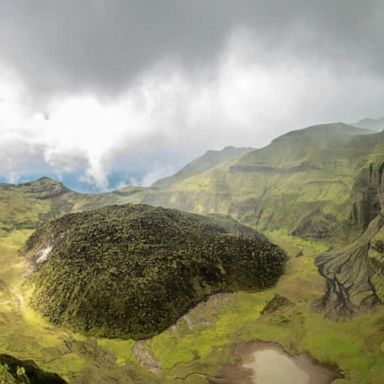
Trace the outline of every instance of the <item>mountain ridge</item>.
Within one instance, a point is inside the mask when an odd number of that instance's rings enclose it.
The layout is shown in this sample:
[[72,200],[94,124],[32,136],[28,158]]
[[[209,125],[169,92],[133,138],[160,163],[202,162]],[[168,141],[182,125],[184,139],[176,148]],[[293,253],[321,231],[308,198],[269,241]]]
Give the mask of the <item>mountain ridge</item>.
[[377,131],[382,131],[384,128],[384,116],[380,118],[365,118],[361,120],[354,124],[353,125],[357,127],[365,128],[370,129]]
[[[263,230],[285,229],[292,233],[299,233],[303,236],[329,236],[334,233],[356,236],[366,224],[360,213],[351,222],[351,213],[355,199],[364,198],[354,192],[354,180],[360,169],[366,162],[370,153],[376,153],[380,158],[380,146],[383,140],[382,135],[341,123],[315,126],[292,132],[275,139],[268,146],[249,152],[236,160],[178,182],[168,189],[160,190],[155,194],[146,194],[145,203],[159,205],[203,213],[216,213],[228,214],[247,225]],[[317,234],[315,228],[320,227]],[[305,228],[310,228],[306,234]]]
[[159,180],[152,184],[152,187],[159,188],[170,187],[173,183],[206,171],[226,162],[232,161],[253,150],[255,148],[247,147],[238,147],[228,146],[220,150],[208,150],[201,156],[196,158],[188,163],[173,175]]
[[[16,185],[1,184],[0,188],[5,198],[14,192],[30,202],[35,199],[47,201],[45,211],[51,212],[46,219],[54,218],[66,213],[96,208],[111,204],[144,203],[206,214],[217,213],[234,216],[237,220],[262,230],[269,229],[286,228],[293,233],[316,236],[316,227],[320,227],[318,236],[323,236],[333,230],[342,231],[346,224],[359,225],[359,214],[351,222],[349,217],[353,203],[349,202],[353,187],[353,178],[363,164],[365,156],[380,142],[381,136],[360,128],[352,127],[342,123],[313,126],[290,132],[275,139],[267,146],[257,150],[239,149],[246,152],[232,161],[222,163],[202,172],[166,182],[167,186],[148,188],[130,186],[106,193],[84,194],[72,191],[59,182],[48,178],[43,178],[27,183]],[[282,214],[276,213],[274,206],[280,207]],[[46,214],[39,212],[34,222],[38,222],[40,216]],[[51,191],[45,194],[40,190],[45,187]],[[303,228],[311,228],[307,234]],[[365,139],[359,139],[361,133]],[[289,200],[294,203],[287,206]]]

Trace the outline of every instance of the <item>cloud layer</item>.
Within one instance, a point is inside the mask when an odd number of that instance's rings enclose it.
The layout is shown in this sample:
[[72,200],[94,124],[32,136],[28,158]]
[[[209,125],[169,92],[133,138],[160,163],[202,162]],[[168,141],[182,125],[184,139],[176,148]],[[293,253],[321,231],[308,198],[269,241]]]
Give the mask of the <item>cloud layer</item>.
[[106,1],[102,0],[31,2],[4,0],[0,6],[0,174],[13,182],[22,176],[48,173],[61,177],[74,173],[81,181],[103,188],[110,187],[112,174],[120,174],[125,181],[149,184],[157,177],[171,173],[187,161],[208,149],[229,145],[262,146],[277,135],[302,126],[327,121],[355,121],[367,115],[378,116],[383,115],[384,85],[384,4],[380,1],[341,0],[337,1],[209,1]]

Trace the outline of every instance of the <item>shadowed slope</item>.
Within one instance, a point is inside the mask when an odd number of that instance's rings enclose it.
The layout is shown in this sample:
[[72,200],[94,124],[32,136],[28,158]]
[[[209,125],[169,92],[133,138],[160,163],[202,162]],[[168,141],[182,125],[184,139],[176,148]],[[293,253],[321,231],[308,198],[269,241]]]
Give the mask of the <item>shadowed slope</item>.
[[366,198],[364,205],[361,209],[365,211],[369,218],[369,210],[378,210],[379,214],[371,221],[366,230],[358,239],[349,246],[342,250],[331,251],[317,258],[316,262],[320,273],[326,280],[325,294],[321,301],[317,303],[317,307],[326,311],[327,316],[335,318],[349,316],[357,309],[384,302],[384,182],[384,153],[380,162],[378,158],[361,171],[356,182],[357,188]]
[[8,354],[0,354],[0,364],[4,367],[0,372],[0,377],[1,383],[8,384],[66,384],[66,381],[64,380],[58,375],[56,373],[46,372],[41,369],[31,360],[20,360]]

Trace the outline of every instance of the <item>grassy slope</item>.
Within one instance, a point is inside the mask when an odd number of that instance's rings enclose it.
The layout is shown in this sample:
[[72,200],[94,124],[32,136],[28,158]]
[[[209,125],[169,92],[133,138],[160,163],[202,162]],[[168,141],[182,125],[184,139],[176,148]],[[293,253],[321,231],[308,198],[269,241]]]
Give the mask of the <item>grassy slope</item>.
[[[216,297],[205,305],[200,305],[188,314],[191,330],[186,320],[182,319],[172,328],[148,342],[147,347],[164,368],[159,377],[142,368],[133,350],[135,345],[133,341],[94,339],[77,335],[67,330],[52,326],[20,302],[19,282],[23,265],[17,251],[32,231],[25,229],[15,229],[13,225],[11,231],[0,238],[0,252],[1,264],[8,267],[0,269],[0,278],[5,281],[13,295],[2,295],[0,307],[0,345],[2,350],[15,354],[18,358],[34,358],[44,369],[57,372],[73,383],[106,383],[110,382],[127,383],[175,383],[174,376],[186,376],[192,372],[203,372],[215,374],[219,366],[230,358],[230,344],[256,338],[278,341],[291,351],[307,350],[320,361],[335,363],[347,372],[343,383],[380,384],[384,381],[384,313],[381,306],[343,322],[324,320],[323,315],[311,312],[310,306],[314,298],[322,296],[323,282],[313,263],[315,256],[324,252],[328,245],[335,246],[335,239],[330,243],[299,240],[288,235],[287,230],[277,230],[269,233],[270,238],[289,251],[290,259],[287,273],[274,289],[261,294],[242,292]],[[202,211],[214,211],[215,206],[225,211],[231,208],[228,189],[234,199],[245,195],[252,199],[263,191],[259,184],[271,185],[271,192],[281,182],[272,175],[264,180],[250,174],[241,175],[231,174],[224,177],[226,167],[219,168],[208,177],[209,172],[189,180],[186,186],[180,185],[165,197],[160,197],[170,204],[180,204],[180,198],[187,195],[191,209]],[[73,196],[75,210],[97,206],[114,202],[148,199],[148,192],[129,188],[122,193],[97,196]],[[328,204],[339,195],[341,218],[346,216],[343,203],[346,192],[351,192],[351,175],[344,173],[332,175],[347,183],[346,188],[329,189],[334,182],[328,177],[329,186],[321,179],[322,188],[316,188],[301,195],[308,200],[330,193],[325,200]],[[296,303],[296,307],[265,317],[259,317],[259,311],[276,292],[288,297]],[[372,144],[366,146],[375,149],[366,152],[360,141],[356,147],[362,151],[351,163],[358,168],[367,162],[381,159],[383,150],[375,136]],[[293,197],[300,193],[300,188],[310,188],[311,181],[316,182],[314,173],[303,183],[298,177],[287,178],[287,187],[295,186]],[[14,222],[25,221],[23,215],[30,215],[29,209],[36,213],[35,200],[28,203],[24,213],[19,211],[26,201],[23,195],[21,202],[15,206],[18,217]],[[204,379],[191,375],[184,381],[191,384],[206,383]],[[340,158],[343,171],[349,171],[348,158]],[[240,179],[232,190],[228,181],[236,177]],[[304,250],[304,257],[294,257],[299,250]],[[244,215],[244,221],[255,222],[253,214],[248,219]],[[14,202],[7,200],[3,206],[7,208]],[[300,217],[300,209],[289,211]],[[360,200],[358,190],[352,199]],[[286,195],[287,191],[282,184],[280,191]],[[7,210],[0,210],[0,217]],[[57,197],[55,205],[61,202]],[[4,194],[0,193],[0,203]],[[279,199],[273,198],[275,205]],[[218,188],[224,188],[223,194]]]
[[[159,377],[142,369],[133,351],[134,342],[130,340],[118,340],[96,339],[77,335],[68,330],[53,326],[16,299],[12,301],[14,308],[4,304],[1,308],[0,344],[3,350],[20,358],[33,358],[43,369],[57,372],[72,383],[100,382],[137,383],[172,383],[177,381],[171,378],[188,375],[191,371],[215,375],[219,366],[229,359],[229,346],[234,343],[257,338],[278,341],[291,351],[309,351],[313,356],[321,361],[339,364],[347,372],[347,379],[342,383],[381,383],[384,377],[382,369],[384,365],[382,322],[384,318],[384,311],[380,308],[344,322],[325,321],[321,315],[308,310],[313,299],[321,296],[323,285],[322,279],[318,274],[313,262],[314,257],[326,249],[326,244],[295,239],[280,230],[267,235],[289,251],[290,259],[287,273],[273,289],[261,293],[250,293],[240,292],[232,294],[215,296],[205,304],[201,304],[187,314],[187,319],[180,319],[175,326],[152,339],[146,346],[158,361],[163,370]],[[265,317],[260,317],[259,311],[276,292],[286,296],[296,304],[293,308]],[[2,240],[3,247],[10,249],[5,262],[11,263],[15,255],[14,246],[21,246],[28,233],[14,233],[14,237]],[[204,383],[200,377],[190,376],[186,383]],[[300,251],[304,251],[304,256],[294,257]],[[7,281],[8,273],[3,273],[1,277]]]
[[[291,259],[287,275],[280,281],[277,287],[260,295],[240,293],[219,298],[208,305],[199,307],[189,313],[189,320],[192,324],[192,330],[187,327],[185,321],[181,320],[174,329],[157,336],[149,345],[164,367],[172,367],[170,373],[175,376],[185,376],[191,372],[199,372],[207,374],[215,374],[213,366],[227,360],[229,351],[228,345],[243,341],[257,339],[278,341],[291,353],[307,351],[320,361],[332,364],[337,364],[346,372],[346,378],[339,383],[381,383],[384,378],[383,331],[381,324],[384,318],[383,307],[345,322],[326,321],[321,314],[314,313],[310,309],[311,301],[320,295],[323,283],[313,265],[313,257],[327,248],[324,244],[296,240],[278,231],[269,236],[290,250]],[[284,295],[294,302],[295,306],[289,308],[268,316],[260,316],[259,312],[265,304],[276,293]],[[298,258],[294,257],[298,250],[304,250],[304,255]],[[197,355],[206,359],[193,361]],[[208,319],[210,324],[200,321]]]
[[153,187],[160,188],[167,188],[174,184],[190,177],[207,171],[221,164],[232,161],[253,150],[253,148],[238,148],[230,146],[218,151],[213,150],[209,150],[201,156],[195,159],[186,165],[179,171],[175,175],[158,180],[153,185]]
[[[52,193],[49,197],[40,196],[39,188],[63,189],[62,185],[49,179],[20,186],[0,188],[0,204],[7,208],[0,215],[3,233],[16,223],[18,227],[33,228],[40,220],[58,217],[64,213],[95,208],[112,204],[137,203],[141,202],[203,213],[220,213],[229,214],[246,224],[265,230],[272,230],[283,228],[293,231],[310,222],[324,221],[324,215],[330,214],[332,231],[339,229],[339,235],[345,230],[345,224],[349,222],[354,198],[357,202],[362,197],[357,194],[351,200],[351,194],[357,172],[374,155],[380,156],[382,147],[375,150],[375,140],[361,149],[360,140],[350,141],[355,135],[366,131],[341,124],[313,127],[283,135],[263,149],[252,151],[234,162],[222,164],[207,171],[185,178],[174,177],[171,187],[159,189],[129,187],[113,192],[96,195],[84,195],[65,190],[58,194]],[[5,217],[8,211],[10,218]]]
[[223,165],[181,181],[168,189],[146,197],[146,202],[184,209],[201,213],[218,212],[232,215],[242,222],[256,227],[262,230],[272,230],[283,228],[293,231],[305,226],[307,222],[325,220],[323,215],[329,215],[333,232],[337,229],[340,236],[344,232],[349,221],[353,202],[351,196],[355,178],[360,168],[366,163],[369,156],[374,150],[375,142],[361,149],[359,140],[352,139],[365,131],[339,123],[326,126],[312,127],[299,131],[292,132],[276,139],[267,147],[249,153],[232,163]]

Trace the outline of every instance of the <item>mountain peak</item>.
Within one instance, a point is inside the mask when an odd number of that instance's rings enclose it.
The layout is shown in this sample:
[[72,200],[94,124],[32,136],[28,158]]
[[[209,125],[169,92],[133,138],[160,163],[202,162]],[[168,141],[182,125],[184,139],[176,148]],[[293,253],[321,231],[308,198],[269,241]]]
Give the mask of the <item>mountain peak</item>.
[[[38,184],[55,185],[63,185],[63,183],[59,181],[54,179],[47,176],[44,176],[30,182],[32,184]],[[25,184],[27,184],[26,182]]]
[[380,118],[371,118],[367,117],[361,120],[354,124],[354,126],[373,130],[378,131],[384,130],[384,116]]
[[57,180],[45,176],[26,183],[5,185],[8,188],[16,188],[21,189],[28,193],[32,193],[40,196],[41,199],[47,199],[59,196],[70,191],[63,183]]
[[314,125],[300,129],[291,131],[276,138],[272,141],[277,141],[284,138],[301,135],[321,135],[330,132],[335,134],[339,133],[351,135],[370,133],[366,128],[362,127],[358,127],[341,122],[337,122],[335,123],[326,123],[322,124]]

